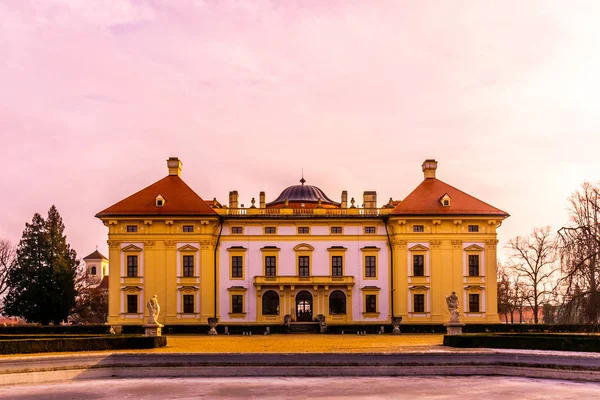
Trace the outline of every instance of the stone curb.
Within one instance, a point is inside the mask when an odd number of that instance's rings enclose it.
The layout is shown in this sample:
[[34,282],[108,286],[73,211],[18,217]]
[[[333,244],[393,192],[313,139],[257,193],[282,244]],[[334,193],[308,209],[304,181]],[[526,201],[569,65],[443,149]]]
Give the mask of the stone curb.
[[136,353],[100,353],[52,356],[10,357],[0,359],[0,385],[15,385],[44,383],[61,381],[110,378],[229,377],[300,376],[311,377],[344,376],[430,376],[434,375],[455,376],[490,375],[600,382],[600,353],[542,352],[488,350],[468,352],[425,352],[382,354],[350,353],[279,354],[267,353],[229,354]]

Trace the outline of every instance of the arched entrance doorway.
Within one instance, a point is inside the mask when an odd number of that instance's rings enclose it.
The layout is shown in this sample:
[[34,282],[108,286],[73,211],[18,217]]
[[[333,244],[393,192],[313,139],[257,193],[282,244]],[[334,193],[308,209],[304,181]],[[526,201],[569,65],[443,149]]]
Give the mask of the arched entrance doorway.
[[313,310],[312,311],[313,296],[307,291],[302,291],[297,294],[296,299],[296,320],[299,322],[311,322],[312,318]]

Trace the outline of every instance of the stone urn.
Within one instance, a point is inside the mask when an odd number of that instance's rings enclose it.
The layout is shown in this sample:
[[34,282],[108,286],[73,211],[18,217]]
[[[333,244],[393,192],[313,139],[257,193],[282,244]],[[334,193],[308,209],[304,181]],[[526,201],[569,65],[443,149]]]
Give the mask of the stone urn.
[[397,335],[401,334],[400,327],[400,325],[402,321],[402,317],[392,317],[392,323],[393,329],[392,333],[393,335]]
[[218,323],[218,318],[208,318],[209,330],[208,334],[211,335],[217,335],[216,327]]

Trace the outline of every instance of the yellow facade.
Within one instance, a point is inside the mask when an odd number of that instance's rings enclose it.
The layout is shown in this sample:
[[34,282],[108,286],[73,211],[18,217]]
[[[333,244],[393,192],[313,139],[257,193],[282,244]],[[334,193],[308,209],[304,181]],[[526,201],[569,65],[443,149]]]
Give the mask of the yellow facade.
[[[393,317],[403,317],[403,324],[444,323],[449,320],[445,297],[455,290],[460,300],[460,318],[463,323],[494,323],[499,321],[497,312],[496,259],[497,228],[508,214],[493,209],[481,211],[476,199],[461,192],[437,193],[440,205],[430,216],[418,210],[402,211],[401,202],[391,202],[382,208],[376,208],[376,192],[365,192],[364,203],[372,208],[348,206],[345,191],[339,204],[324,196],[312,205],[282,196],[269,207],[261,191],[260,207],[238,208],[237,192],[230,192],[228,208],[213,201],[209,208],[189,211],[183,201],[191,196],[186,185],[180,183],[181,161],[170,158],[168,177],[96,215],[107,225],[110,266],[108,323],[112,325],[142,325],[147,319],[146,302],[156,293],[161,307],[159,321],[166,325],[208,325],[208,319],[216,317],[225,325],[258,325],[283,324],[285,315],[291,315],[292,321],[299,320],[301,307],[308,307],[311,321],[322,313],[330,324],[389,324]],[[425,183],[445,188],[435,177],[436,161],[432,172],[431,159],[424,163]],[[451,208],[468,206],[476,210],[471,214]],[[290,193],[306,190],[303,179]],[[417,201],[406,197],[406,204]]]
[[[208,318],[213,316],[215,306],[212,300],[214,296],[214,252],[219,218],[188,219],[143,220],[125,218],[105,221],[109,229],[109,257],[111,268],[109,279],[109,307],[108,324],[141,324],[147,314],[145,303],[152,295],[157,294],[161,308],[160,321],[164,324],[194,323],[207,324]],[[181,319],[184,317],[181,305],[183,293],[192,292],[196,297],[202,293],[204,301],[200,301],[193,318]],[[196,257],[198,265],[208,266],[200,269],[190,277],[184,277],[181,268],[183,254]],[[139,293],[143,289],[144,295],[139,298],[137,314],[126,313],[123,295]],[[127,277],[127,255],[138,255],[139,276]],[[193,233],[183,233],[182,228],[194,224],[196,228]],[[127,232],[127,226],[138,226],[138,232]],[[190,243],[197,243],[185,248],[177,247],[177,243]]]

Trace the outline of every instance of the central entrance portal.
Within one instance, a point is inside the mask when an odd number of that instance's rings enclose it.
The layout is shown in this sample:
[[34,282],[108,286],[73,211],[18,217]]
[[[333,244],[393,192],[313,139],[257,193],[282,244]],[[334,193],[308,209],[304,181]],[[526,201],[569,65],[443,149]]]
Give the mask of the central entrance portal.
[[302,291],[297,294],[296,299],[296,318],[297,322],[311,322],[313,313],[312,308],[313,298],[311,294],[307,291]]

